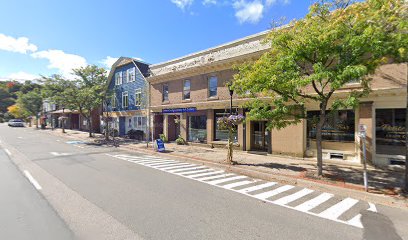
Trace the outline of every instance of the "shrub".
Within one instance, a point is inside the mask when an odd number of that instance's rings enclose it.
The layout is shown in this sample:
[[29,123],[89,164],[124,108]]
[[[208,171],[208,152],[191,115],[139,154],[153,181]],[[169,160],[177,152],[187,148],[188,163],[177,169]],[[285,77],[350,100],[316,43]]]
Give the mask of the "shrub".
[[185,139],[182,137],[181,136],[180,134],[176,140],[176,143],[179,145],[185,145],[186,143]]
[[159,137],[163,142],[167,143],[168,141],[168,140],[165,134],[160,134]]

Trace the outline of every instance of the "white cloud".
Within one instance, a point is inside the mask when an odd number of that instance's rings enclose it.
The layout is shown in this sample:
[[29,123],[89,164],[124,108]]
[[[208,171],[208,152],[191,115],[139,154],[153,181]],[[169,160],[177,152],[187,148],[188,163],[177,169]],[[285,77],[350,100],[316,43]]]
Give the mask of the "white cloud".
[[216,5],[217,4],[217,0],[203,0],[202,3],[204,5]]
[[21,82],[26,82],[24,81],[28,80],[32,81],[41,78],[39,77],[41,76],[28,73],[21,71],[20,72],[12,73],[8,75],[5,79],[11,80],[15,80]]
[[187,8],[192,5],[192,4],[194,0],[171,0],[172,4],[173,3],[179,8],[184,11]]
[[110,69],[112,66],[119,58],[108,56],[106,58],[100,61],[100,63],[102,63],[106,69]]
[[265,3],[266,6],[268,7],[273,5],[277,3],[277,0],[266,0]]
[[261,1],[257,0],[249,2],[245,0],[238,0],[233,3],[233,6],[236,11],[235,15],[240,23],[248,22],[253,23],[257,23],[263,16],[264,6]]
[[84,67],[88,64],[87,63],[86,59],[81,56],[73,54],[68,54],[61,50],[45,50],[47,51],[42,51],[36,52],[31,54],[32,57],[38,59],[47,59],[49,62],[48,68],[53,69],[58,69],[60,74],[68,78],[72,78],[73,77],[72,73],[72,69],[78,68],[80,67]]
[[29,39],[26,37],[22,37],[16,38],[2,34],[0,34],[0,50],[3,50],[25,54],[28,52],[34,52],[38,50],[37,46],[31,43],[29,43]]

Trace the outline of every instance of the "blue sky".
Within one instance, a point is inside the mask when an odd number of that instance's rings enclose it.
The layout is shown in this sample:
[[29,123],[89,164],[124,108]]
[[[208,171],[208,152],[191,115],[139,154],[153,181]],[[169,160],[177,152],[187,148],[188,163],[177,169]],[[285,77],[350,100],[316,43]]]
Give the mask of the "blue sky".
[[305,15],[312,0],[115,0],[71,0],[67,1],[57,0],[28,0],[12,1],[0,0],[0,79],[16,78],[21,79],[31,79],[39,75],[62,74],[69,77],[71,68],[91,64],[95,64],[105,67],[110,64],[119,56],[126,56],[140,58],[149,63],[157,63],[169,60],[266,30],[270,27],[271,20],[301,18]]

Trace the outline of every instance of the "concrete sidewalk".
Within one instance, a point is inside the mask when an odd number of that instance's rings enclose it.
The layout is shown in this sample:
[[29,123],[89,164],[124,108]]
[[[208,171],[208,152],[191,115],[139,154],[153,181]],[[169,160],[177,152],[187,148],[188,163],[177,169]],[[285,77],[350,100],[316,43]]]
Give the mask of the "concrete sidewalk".
[[[401,193],[404,177],[402,172],[369,167],[369,193],[364,192],[363,181],[363,168],[359,165],[346,165],[340,161],[324,161],[324,177],[319,179],[316,175],[317,171],[316,164],[316,160],[263,154],[248,153],[241,151],[234,151],[234,160],[238,163],[234,165],[229,165],[225,163],[226,155],[226,149],[218,148],[212,148],[194,145],[178,145],[174,143],[166,143],[166,153],[161,153],[155,152],[151,143],[148,148],[146,143],[139,143],[130,139],[116,138],[120,148],[127,150],[134,151],[144,152],[155,155],[166,155],[181,158],[187,161],[198,161],[207,165],[211,165],[256,178],[273,181],[273,180],[313,188],[324,191],[330,191],[334,193],[348,196],[352,196],[356,198],[386,205],[396,205],[404,208],[408,207],[408,199]],[[73,139],[86,141],[93,144],[105,144],[103,135],[95,134],[95,138],[89,138],[87,132],[66,130],[67,134],[62,134],[60,129],[52,131],[48,130],[51,133],[64,136]]]

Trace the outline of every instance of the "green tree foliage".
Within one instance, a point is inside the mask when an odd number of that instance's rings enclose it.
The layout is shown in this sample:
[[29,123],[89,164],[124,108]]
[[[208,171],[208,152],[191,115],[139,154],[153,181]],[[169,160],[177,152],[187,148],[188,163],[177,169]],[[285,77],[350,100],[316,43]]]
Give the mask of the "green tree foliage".
[[[322,176],[322,128],[327,118],[326,110],[335,110],[341,108],[357,106],[359,98],[365,95],[370,91],[369,76],[380,65],[391,61],[398,62],[407,62],[407,4],[402,0],[369,0],[349,5],[349,1],[332,0],[334,1],[321,1],[311,6],[308,14],[304,19],[291,22],[289,25],[273,29],[270,33],[265,42],[271,46],[270,50],[256,61],[239,67],[239,72],[235,77],[234,87],[241,94],[252,94],[258,97],[264,97],[270,101],[257,100],[251,103],[250,117],[257,119],[268,119],[270,128],[281,128],[294,124],[307,117],[305,105],[309,103],[314,103],[320,106],[320,116],[316,119],[318,176]],[[345,98],[333,98],[333,94],[353,80],[359,80],[361,87],[354,91],[349,92]]]
[[77,110],[87,121],[89,129],[89,136],[92,137],[92,110],[97,109],[102,105],[106,88],[107,78],[105,69],[93,65],[72,70],[76,76],[75,80],[68,80],[58,75],[54,75],[48,78],[44,77],[43,80],[44,85],[43,96],[50,99],[57,104],[71,110]]
[[[29,92],[25,93],[19,92],[18,95],[17,104],[21,109],[21,111],[25,111],[28,115],[35,116],[37,121],[35,122],[38,123],[38,119],[42,109],[42,101],[43,99],[41,95],[40,89],[36,88],[35,89]],[[35,125],[38,127],[38,124]]]

